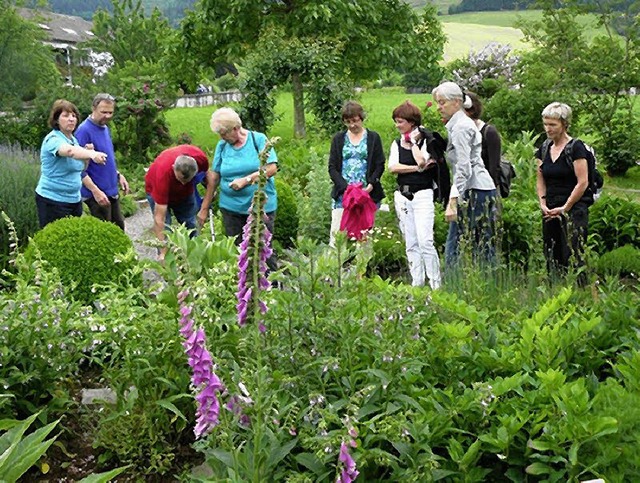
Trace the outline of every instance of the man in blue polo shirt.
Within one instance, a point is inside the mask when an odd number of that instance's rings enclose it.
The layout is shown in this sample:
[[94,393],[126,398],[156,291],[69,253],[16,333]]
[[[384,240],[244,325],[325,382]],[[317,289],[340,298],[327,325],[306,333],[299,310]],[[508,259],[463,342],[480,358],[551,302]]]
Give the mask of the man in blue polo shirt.
[[92,215],[100,219],[112,222],[124,230],[124,218],[120,209],[119,194],[119,185],[125,194],[130,190],[126,178],[117,169],[113,144],[108,124],[112,119],[115,108],[115,98],[108,94],[101,93],[96,95],[93,101],[91,115],[80,124],[75,133],[76,138],[81,146],[92,145],[92,148],[107,154],[107,160],[105,164],[100,164],[90,161],[87,168],[83,173],[81,195],[83,200],[87,204]]

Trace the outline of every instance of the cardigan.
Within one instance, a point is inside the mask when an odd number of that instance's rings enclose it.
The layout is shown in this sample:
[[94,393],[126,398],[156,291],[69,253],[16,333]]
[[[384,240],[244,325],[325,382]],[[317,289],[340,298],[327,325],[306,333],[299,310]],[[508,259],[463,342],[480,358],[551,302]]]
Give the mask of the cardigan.
[[[380,180],[384,171],[385,159],[381,139],[378,133],[367,129],[367,169],[366,178],[367,184],[371,184],[373,188],[370,194],[372,200],[376,203],[380,202],[384,197],[384,192]],[[336,200],[344,193],[348,185],[346,181],[342,176],[342,166],[343,160],[342,153],[344,145],[346,130],[343,130],[334,135],[331,145],[329,157],[328,168],[329,174],[334,185],[331,194],[332,198]]]

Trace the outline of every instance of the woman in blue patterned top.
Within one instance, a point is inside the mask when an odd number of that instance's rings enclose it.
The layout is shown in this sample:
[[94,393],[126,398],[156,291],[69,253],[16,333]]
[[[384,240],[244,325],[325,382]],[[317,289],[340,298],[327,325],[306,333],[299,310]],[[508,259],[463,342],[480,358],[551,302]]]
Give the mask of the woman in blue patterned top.
[[339,231],[343,212],[342,197],[347,187],[352,184],[361,183],[363,188],[377,205],[384,197],[384,192],[381,185],[380,180],[384,170],[385,159],[381,139],[378,133],[365,128],[363,124],[366,114],[363,108],[358,102],[348,101],[342,109],[342,118],[347,128],[335,134],[332,140],[329,158],[328,169],[333,184],[332,195],[332,217],[330,233],[330,245],[334,244],[335,233]]
[[88,150],[80,146],[73,133],[78,123],[79,111],[73,103],[61,99],[54,102],[49,118],[49,124],[52,130],[44,139],[41,148],[41,174],[36,190],[36,205],[41,228],[53,221],[68,216],[82,216],[81,190],[82,184],[81,174],[90,160],[103,165],[106,161],[107,156],[104,152],[95,151],[92,145],[87,145]]

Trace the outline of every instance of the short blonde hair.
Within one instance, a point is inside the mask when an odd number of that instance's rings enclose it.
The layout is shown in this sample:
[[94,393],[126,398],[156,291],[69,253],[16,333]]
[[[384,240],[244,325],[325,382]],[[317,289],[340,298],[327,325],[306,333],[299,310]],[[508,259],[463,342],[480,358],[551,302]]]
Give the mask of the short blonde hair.
[[210,125],[212,131],[219,135],[230,131],[237,127],[242,127],[242,122],[237,112],[230,108],[220,108],[213,113],[211,118]]
[[546,118],[562,120],[561,121],[566,128],[568,128],[570,124],[572,115],[572,111],[570,107],[566,104],[558,102],[553,102],[544,108],[541,114],[542,118]]

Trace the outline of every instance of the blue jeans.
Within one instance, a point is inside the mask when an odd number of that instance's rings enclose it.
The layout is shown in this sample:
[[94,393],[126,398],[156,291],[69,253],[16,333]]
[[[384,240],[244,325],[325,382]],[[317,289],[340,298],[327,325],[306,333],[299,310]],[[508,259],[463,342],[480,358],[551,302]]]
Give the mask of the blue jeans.
[[[193,238],[197,235],[197,227],[196,222],[197,206],[195,196],[192,195],[179,202],[169,203],[166,214],[165,221],[165,228],[169,230],[172,220],[172,212],[178,222],[190,230],[190,237]],[[155,206],[155,202],[149,193],[147,193],[147,198],[152,214],[154,214]]]
[[495,264],[496,253],[495,224],[497,213],[497,190],[477,190],[473,189],[469,192],[468,201],[458,206],[458,221],[450,223],[445,249],[445,261],[448,268],[454,267],[457,263],[459,256],[459,246],[461,236],[465,236],[470,244],[474,261],[481,260],[491,265]]

